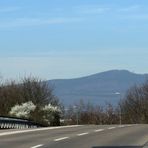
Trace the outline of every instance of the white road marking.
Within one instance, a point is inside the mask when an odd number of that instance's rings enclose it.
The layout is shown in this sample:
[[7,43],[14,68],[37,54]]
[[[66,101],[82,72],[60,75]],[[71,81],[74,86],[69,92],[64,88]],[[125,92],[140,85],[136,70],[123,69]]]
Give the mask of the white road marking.
[[38,148],[43,146],[43,144],[39,144],[41,145],[37,145],[30,148]]
[[77,136],[81,136],[89,134],[88,132],[84,133],[77,134]]
[[117,127],[123,128],[121,127],[125,127],[125,125],[121,125]]
[[96,132],[100,132],[105,130],[103,129],[99,129],[97,130],[93,130]]
[[63,138],[59,138],[54,140],[55,142],[67,139],[70,137],[61,137]]
[[107,129],[115,129],[117,127],[110,127]]
[[27,130],[29,129],[25,130],[21,130],[13,131],[8,132],[0,133],[0,136],[12,135],[16,134],[25,133],[39,131],[43,131],[55,129],[60,129],[71,128],[83,126],[84,125],[73,125],[71,126],[65,126],[51,127],[43,128],[31,129]]

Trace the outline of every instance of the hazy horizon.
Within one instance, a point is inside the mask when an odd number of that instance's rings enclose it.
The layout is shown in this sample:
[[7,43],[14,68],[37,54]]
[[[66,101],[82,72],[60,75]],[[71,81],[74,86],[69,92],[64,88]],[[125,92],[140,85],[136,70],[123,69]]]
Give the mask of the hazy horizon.
[[0,67],[0,75],[6,79],[12,78],[17,79],[17,78],[31,75],[37,77],[44,79],[51,79],[76,78],[114,69],[123,69],[142,74],[143,73],[148,73],[146,68],[147,66],[148,44],[147,46],[148,31],[147,27],[148,21],[148,1],[128,0],[121,1],[117,0],[107,1],[109,0],[77,0],[73,1],[65,0],[57,0],[53,1],[45,0],[42,1],[38,0],[27,0],[23,1],[17,0],[6,0],[4,1],[0,1]]

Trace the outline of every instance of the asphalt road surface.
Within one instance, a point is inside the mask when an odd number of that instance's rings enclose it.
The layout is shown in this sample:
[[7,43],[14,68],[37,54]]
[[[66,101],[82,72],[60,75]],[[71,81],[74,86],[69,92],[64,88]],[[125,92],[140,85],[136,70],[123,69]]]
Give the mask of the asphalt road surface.
[[99,126],[92,125],[86,126],[72,126],[68,127],[48,128],[37,129],[25,130],[0,130],[0,148],[141,148],[143,147],[148,148],[148,125],[97,125]]

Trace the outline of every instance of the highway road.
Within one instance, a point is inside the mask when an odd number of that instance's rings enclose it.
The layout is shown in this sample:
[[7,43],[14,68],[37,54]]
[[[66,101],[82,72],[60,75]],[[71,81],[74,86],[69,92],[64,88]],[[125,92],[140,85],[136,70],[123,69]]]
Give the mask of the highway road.
[[148,125],[142,125],[144,124],[140,125],[101,125],[95,126],[97,125],[76,126],[62,127],[49,128],[22,130],[0,130],[0,148],[141,148],[143,147],[148,148]]

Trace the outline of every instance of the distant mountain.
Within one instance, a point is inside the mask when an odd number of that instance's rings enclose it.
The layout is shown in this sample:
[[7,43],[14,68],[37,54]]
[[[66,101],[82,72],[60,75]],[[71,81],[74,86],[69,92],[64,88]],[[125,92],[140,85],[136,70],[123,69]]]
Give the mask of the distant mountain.
[[[103,104],[106,102],[110,102],[114,104],[116,104],[125,93],[130,87],[136,84],[138,85],[141,84],[147,80],[148,76],[148,74],[137,74],[130,72],[126,70],[110,70],[112,71],[108,71],[80,78],[72,79],[65,79],[49,80],[48,83],[54,86],[54,92],[57,97],[66,105],[78,102],[78,100],[82,99],[85,101],[99,104]],[[117,93],[115,92],[120,92],[121,96]]]

